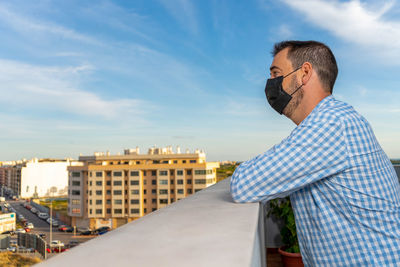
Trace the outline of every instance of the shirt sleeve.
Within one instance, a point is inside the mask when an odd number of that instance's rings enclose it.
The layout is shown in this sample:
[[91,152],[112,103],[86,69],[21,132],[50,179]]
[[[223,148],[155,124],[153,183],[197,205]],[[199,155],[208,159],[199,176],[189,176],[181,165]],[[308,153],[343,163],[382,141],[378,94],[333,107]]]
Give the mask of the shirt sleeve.
[[285,139],[279,144],[262,154],[252,159],[241,164],[235,171],[231,178],[230,188],[232,197],[235,202],[252,202],[265,201],[276,198],[284,197],[312,183],[338,173],[344,170],[348,167],[348,154],[342,126],[339,120],[334,121],[323,121],[305,125],[301,124],[294,129],[290,136]]

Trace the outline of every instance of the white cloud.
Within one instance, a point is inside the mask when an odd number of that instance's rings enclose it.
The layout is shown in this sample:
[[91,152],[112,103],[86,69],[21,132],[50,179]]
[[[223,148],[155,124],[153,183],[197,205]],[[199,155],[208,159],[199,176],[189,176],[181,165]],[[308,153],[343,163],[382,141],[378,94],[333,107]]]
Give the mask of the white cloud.
[[353,43],[365,48],[372,49],[382,55],[398,60],[400,53],[400,20],[389,20],[384,18],[384,15],[394,7],[394,1],[385,2],[378,8],[369,4],[360,2],[359,0],[346,1],[345,2],[320,0],[283,0],[287,5],[305,15],[306,19],[311,22],[315,26],[329,31],[338,37],[351,43]]
[[32,65],[15,61],[5,60],[0,60],[0,93],[2,96],[0,99],[3,107],[14,108],[22,107],[34,110],[42,110],[59,111],[74,114],[99,117],[105,119],[111,119],[141,113],[145,105],[143,101],[135,99],[105,99],[93,93],[79,89],[79,85],[82,75],[87,74],[93,69],[90,65],[84,65],[72,67],[47,67]]
[[0,20],[8,25],[15,30],[22,33],[32,35],[33,32],[38,33],[51,34],[59,36],[63,38],[69,39],[86,43],[90,44],[101,45],[102,43],[95,39],[89,36],[80,33],[73,30],[56,24],[48,21],[44,21],[32,18],[27,17],[26,14],[24,16],[20,15],[8,8],[4,4],[0,4]]
[[197,34],[198,32],[198,22],[197,22],[195,9],[192,2],[189,0],[160,0],[160,2],[173,17],[180,23],[182,27],[187,29],[193,34]]

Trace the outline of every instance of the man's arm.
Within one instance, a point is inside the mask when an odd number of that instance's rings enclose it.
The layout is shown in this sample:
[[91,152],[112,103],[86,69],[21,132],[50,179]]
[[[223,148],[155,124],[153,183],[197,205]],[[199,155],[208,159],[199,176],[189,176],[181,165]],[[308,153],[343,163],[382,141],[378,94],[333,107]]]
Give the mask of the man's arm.
[[300,125],[293,131],[291,135],[280,143],[269,150],[253,159],[243,163],[236,169],[231,179],[231,193],[235,202],[251,202],[264,201],[280,197],[284,197],[295,191],[296,191],[307,185],[319,180],[340,172],[346,169],[348,165],[348,155],[342,127],[339,121],[330,122],[324,121],[308,125]]

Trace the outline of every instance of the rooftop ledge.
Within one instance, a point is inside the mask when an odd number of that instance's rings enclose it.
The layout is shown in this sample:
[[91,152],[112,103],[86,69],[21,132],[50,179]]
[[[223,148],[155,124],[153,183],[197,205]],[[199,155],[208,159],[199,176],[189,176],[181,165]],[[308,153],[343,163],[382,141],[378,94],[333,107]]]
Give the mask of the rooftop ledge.
[[62,254],[41,263],[37,266],[130,266],[208,266],[229,266],[233,267],[254,266],[266,266],[264,219],[264,207],[258,203],[238,204],[234,203],[229,192],[229,185],[230,179],[225,179],[217,184],[130,223],[78,246]]

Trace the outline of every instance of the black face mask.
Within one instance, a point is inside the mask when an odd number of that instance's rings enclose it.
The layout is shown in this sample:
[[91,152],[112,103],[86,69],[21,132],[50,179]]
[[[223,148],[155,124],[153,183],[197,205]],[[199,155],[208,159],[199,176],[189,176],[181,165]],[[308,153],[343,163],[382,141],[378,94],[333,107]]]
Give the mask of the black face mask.
[[267,100],[271,107],[276,110],[281,115],[284,109],[292,99],[292,95],[298,91],[302,86],[303,85],[300,86],[291,94],[286,93],[283,89],[282,85],[283,79],[300,69],[302,67],[299,67],[285,76],[280,76],[272,79],[268,79],[265,88],[265,92]]

